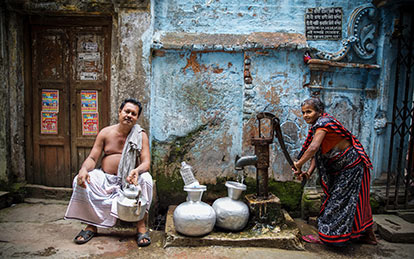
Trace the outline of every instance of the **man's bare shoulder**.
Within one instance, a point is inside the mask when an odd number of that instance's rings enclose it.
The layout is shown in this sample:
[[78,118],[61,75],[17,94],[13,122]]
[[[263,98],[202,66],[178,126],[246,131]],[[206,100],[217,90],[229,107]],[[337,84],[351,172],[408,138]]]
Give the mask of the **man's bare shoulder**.
[[113,125],[107,126],[100,130],[99,135],[104,136],[105,136],[112,133],[116,131],[117,125],[116,123],[115,125]]

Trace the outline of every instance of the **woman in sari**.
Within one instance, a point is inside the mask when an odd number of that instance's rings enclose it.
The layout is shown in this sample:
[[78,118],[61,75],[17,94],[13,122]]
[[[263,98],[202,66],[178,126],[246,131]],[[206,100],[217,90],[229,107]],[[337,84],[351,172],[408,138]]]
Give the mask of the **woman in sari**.
[[[365,243],[376,245],[377,241],[372,227],[373,223],[369,196],[370,184],[370,170],[372,166],[371,162],[359,141],[333,117],[324,112],[324,105],[318,98],[309,98],[302,103],[301,107],[304,120],[311,125],[305,142],[295,164],[296,169],[294,173],[300,178],[309,178],[316,167],[320,175],[321,185],[325,195],[318,218],[318,231],[320,240],[324,243],[339,246],[347,244],[352,239],[358,239]],[[302,172],[302,167],[309,159],[311,162],[309,168],[306,172]]]

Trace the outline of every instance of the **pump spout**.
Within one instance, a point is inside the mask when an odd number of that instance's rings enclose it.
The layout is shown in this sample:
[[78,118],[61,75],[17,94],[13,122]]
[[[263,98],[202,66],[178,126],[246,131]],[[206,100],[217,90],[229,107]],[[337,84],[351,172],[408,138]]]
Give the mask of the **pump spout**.
[[238,170],[243,170],[244,166],[251,165],[256,165],[257,161],[257,156],[255,155],[251,156],[247,156],[239,157],[237,154],[235,161],[235,169]]

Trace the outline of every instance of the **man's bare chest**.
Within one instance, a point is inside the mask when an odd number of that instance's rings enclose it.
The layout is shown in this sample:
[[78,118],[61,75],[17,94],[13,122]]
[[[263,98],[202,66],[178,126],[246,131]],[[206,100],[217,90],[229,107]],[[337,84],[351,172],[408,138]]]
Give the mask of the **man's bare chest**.
[[104,145],[104,149],[105,155],[116,154],[121,154],[126,140],[126,137],[123,137],[116,134],[111,134],[106,137]]

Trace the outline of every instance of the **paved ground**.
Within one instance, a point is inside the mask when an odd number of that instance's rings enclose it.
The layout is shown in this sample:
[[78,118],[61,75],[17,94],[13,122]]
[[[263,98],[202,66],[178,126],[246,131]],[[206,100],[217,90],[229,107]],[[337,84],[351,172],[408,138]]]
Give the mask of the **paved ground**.
[[[54,200],[41,200],[29,199],[22,203],[0,210],[0,258],[121,258],[181,258],[235,258],[239,259],[244,258],[376,258],[411,258],[414,253],[414,244],[390,243],[380,238],[377,246],[354,244],[342,249],[336,249],[316,244],[305,244],[305,251],[297,251],[268,248],[254,248],[208,247],[191,248],[175,247],[163,248],[164,233],[159,231],[151,231],[153,244],[145,248],[138,248],[135,241],[133,229],[120,229],[100,230],[100,235],[84,245],[76,245],[71,241],[83,226],[79,222],[63,220],[67,202]],[[315,229],[300,220],[296,220],[303,234],[315,233]]]

